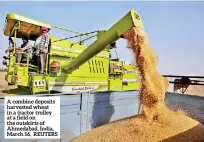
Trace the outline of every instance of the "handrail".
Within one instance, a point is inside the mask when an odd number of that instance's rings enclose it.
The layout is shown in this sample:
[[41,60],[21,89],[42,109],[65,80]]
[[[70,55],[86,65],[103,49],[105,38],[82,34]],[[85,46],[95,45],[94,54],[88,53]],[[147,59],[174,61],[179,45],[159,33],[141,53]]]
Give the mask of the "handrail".
[[45,71],[46,69],[46,74],[48,74],[48,70],[47,72],[48,68],[48,55],[50,55],[50,53],[47,53],[46,58],[46,66]]
[[[54,28],[66,31],[72,32],[80,35],[83,34],[85,33],[83,33],[79,32],[65,28],[60,27],[52,25],[50,26],[53,28]],[[91,35],[92,34],[87,34],[89,33],[85,34],[86,36],[90,37]]]

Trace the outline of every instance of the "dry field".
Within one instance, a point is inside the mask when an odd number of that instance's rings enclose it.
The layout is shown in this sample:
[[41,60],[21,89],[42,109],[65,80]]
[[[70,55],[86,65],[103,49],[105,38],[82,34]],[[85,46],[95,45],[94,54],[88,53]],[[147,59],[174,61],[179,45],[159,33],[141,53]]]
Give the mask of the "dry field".
[[12,89],[16,87],[14,86],[9,86],[6,80],[5,79],[6,72],[0,72],[0,94],[1,92],[1,91],[6,90]]
[[0,88],[7,86],[8,86],[6,81],[5,78],[6,72],[0,72]]

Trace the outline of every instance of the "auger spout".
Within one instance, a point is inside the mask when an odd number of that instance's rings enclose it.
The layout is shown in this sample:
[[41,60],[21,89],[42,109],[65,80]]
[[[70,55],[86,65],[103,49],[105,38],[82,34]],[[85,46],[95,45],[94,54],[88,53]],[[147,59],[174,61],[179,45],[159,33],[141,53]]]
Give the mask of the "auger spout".
[[133,27],[136,27],[144,29],[144,27],[140,16],[136,10],[131,10],[122,18],[110,28],[106,31],[99,37],[79,55],[67,65],[64,68],[65,71],[69,73],[73,73],[72,72],[77,69],[87,61],[99,53],[106,48],[106,46],[113,43],[123,36],[124,33]]

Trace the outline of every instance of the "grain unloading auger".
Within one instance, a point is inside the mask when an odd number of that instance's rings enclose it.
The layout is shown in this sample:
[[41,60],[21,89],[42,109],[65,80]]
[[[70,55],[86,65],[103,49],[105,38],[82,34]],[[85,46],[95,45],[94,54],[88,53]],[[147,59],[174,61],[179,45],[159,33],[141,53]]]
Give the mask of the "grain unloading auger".
[[[16,51],[10,54],[9,58],[8,70],[6,78],[9,84],[13,84],[19,87],[15,89],[8,94],[27,94],[31,92],[32,94],[49,92],[63,92],[67,93],[86,92],[93,91],[97,92],[102,91],[120,91],[139,90],[139,74],[136,67],[134,65],[128,64],[118,59],[110,59],[111,54],[109,50],[115,48],[115,43],[119,38],[123,38],[124,33],[133,27],[136,27],[144,29],[141,18],[137,11],[131,10],[122,18],[110,28],[105,31],[98,31],[97,40],[87,47],[81,42],[75,42],[70,38],[63,39],[52,36],[51,39],[52,42],[47,55],[46,67],[46,71],[44,75],[37,74],[38,67],[35,65],[36,59],[30,61],[27,56],[26,63],[17,64],[16,59]],[[4,31],[4,35],[11,37],[14,37],[14,42],[16,42],[16,38],[20,38],[23,36],[27,36],[30,40],[37,41],[40,34],[41,34],[40,27],[43,26],[47,26],[51,31],[54,27],[63,30],[65,29],[55,26],[12,13],[7,15],[5,27]],[[78,37],[85,34],[75,32]]]
[[136,10],[131,10],[131,11],[126,14],[126,15],[110,28],[106,31],[102,32],[98,35],[98,39],[94,42],[79,55],[65,67],[65,70],[69,73],[73,72],[75,70],[91,58],[93,57],[106,48],[107,46],[112,44],[120,38],[122,38],[124,33],[133,27],[136,27],[144,29],[144,27],[141,18],[139,14]]

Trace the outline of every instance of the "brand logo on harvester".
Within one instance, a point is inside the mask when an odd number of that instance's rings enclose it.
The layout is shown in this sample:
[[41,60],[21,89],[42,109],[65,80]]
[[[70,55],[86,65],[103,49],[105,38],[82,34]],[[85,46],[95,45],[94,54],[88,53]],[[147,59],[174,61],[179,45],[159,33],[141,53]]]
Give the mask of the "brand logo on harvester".
[[136,13],[134,13],[135,18],[138,20],[140,20],[140,16]]
[[84,91],[88,90],[92,90],[96,88],[95,87],[89,86],[85,86],[81,87],[74,87],[73,86],[72,91],[83,91],[86,90]]

